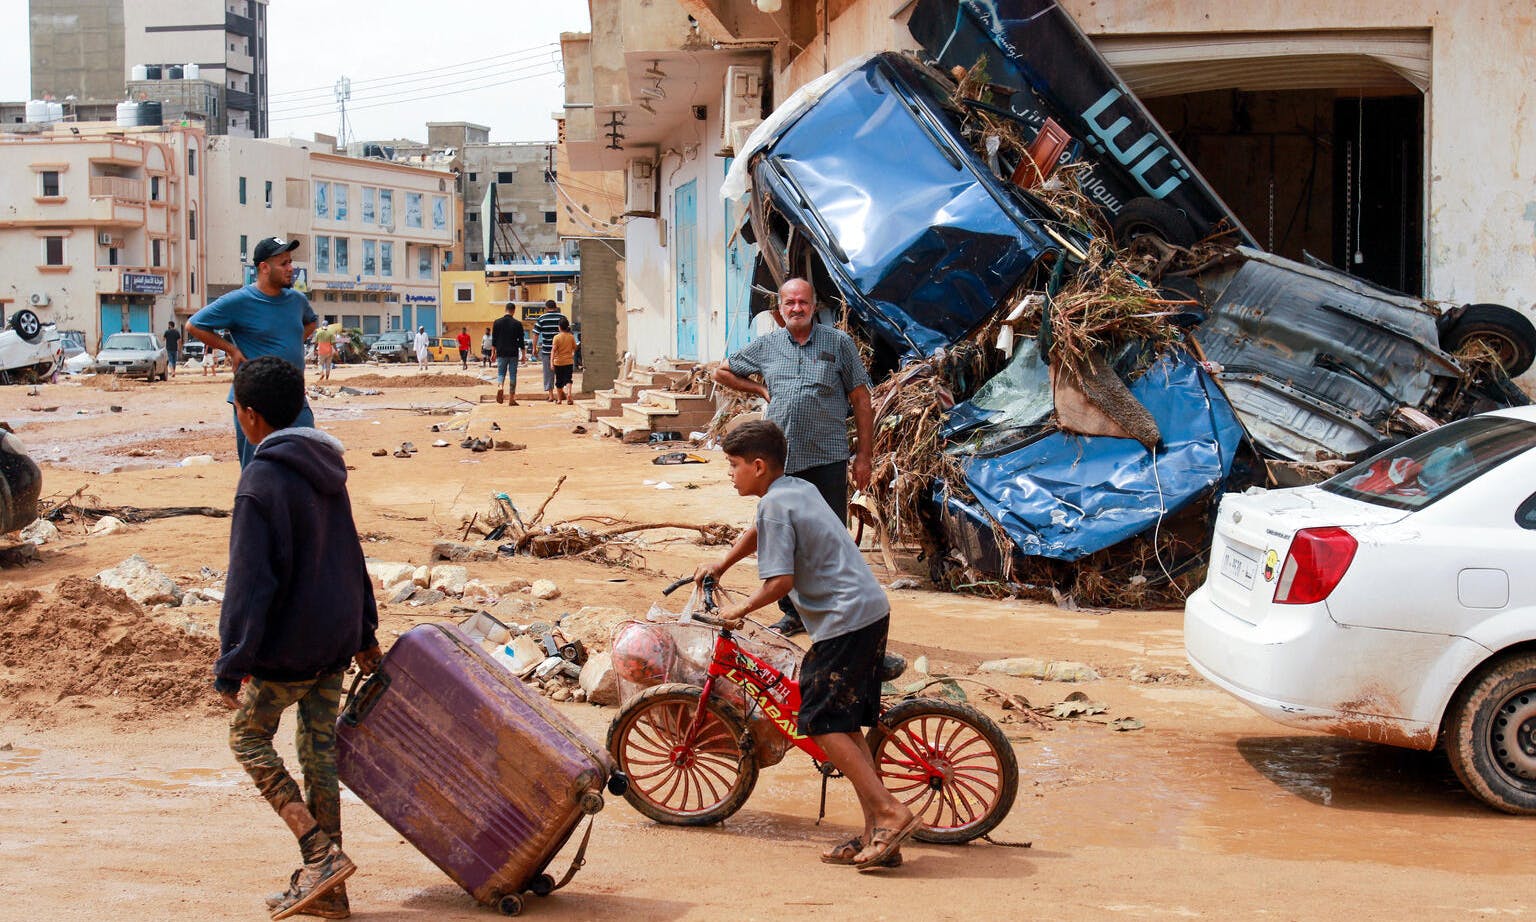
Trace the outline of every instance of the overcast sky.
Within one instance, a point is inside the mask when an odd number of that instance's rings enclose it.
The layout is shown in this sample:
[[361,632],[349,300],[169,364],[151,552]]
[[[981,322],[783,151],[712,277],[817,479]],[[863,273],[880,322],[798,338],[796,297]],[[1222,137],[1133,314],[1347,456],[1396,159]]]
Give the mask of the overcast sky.
[[[469,121],[491,127],[491,141],[554,140],[555,128],[551,115],[563,105],[558,44],[560,33],[589,30],[587,4],[581,0],[525,0],[497,5],[480,0],[370,0],[271,0],[269,7],[269,51],[272,136],[310,137],[316,131],[335,135],[340,124],[333,88],[339,77],[346,76],[353,86],[348,109],[349,133],[354,140],[405,137],[425,141],[427,121]],[[27,0],[0,0],[0,100],[25,100],[30,92]]]

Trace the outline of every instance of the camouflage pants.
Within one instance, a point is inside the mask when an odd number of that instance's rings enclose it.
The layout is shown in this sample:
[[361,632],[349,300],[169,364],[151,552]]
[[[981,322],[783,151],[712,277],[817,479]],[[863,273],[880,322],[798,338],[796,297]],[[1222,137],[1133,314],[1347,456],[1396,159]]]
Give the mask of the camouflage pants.
[[230,746],[237,760],[246,770],[276,812],[301,799],[301,792],[272,743],[284,711],[297,704],[296,748],[304,782],[302,799],[322,830],[333,839],[340,836],[340,802],[335,753],[335,728],[342,692],[343,674],[339,672],[319,678],[293,682],[264,681],[253,677],[245,684],[239,707],[230,726]]

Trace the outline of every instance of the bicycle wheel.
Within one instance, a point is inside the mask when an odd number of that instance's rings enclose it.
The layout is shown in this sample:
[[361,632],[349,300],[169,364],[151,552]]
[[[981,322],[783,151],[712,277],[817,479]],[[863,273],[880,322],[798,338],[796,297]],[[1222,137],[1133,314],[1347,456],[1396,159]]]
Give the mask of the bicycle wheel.
[[758,771],[752,739],[736,709],[712,697],[705,710],[704,723],[688,747],[682,741],[697,711],[702,688],[672,682],[647,689],[625,706],[610,726],[606,746],[630,781],[624,797],[641,813],[658,822],[671,825],[700,826],[716,824],[735,813],[746,801],[756,783]]
[[1017,793],[1018,771],[1015,753],[1000,728],[984,715],[967,705],[933,698],[910,698],[894,704],[881,715],[879,723],[868,732],[867,740],[878,771],[887,789],[925,821],[914,837],[930,843],[959,844],[983,836],[997,826],[1011,809]]

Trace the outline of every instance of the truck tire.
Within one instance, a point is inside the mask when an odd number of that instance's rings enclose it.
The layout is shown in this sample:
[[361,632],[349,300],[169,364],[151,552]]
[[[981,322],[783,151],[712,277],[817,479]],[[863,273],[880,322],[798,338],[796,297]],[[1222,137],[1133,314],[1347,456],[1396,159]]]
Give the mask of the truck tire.
[[26,343],[35,343],[40,340],[42,333],[42,325],[37,315],[29,309],[22,309],[13,314],[9,325]]
[[1125,247],[1134,239],[1145,236],[1155,236],[1167,243],[1181,247],[1190,247],[1197,239],[1193,226],[1185,214],[1166,203],[1150,198],[1142,197],[1127,202],[1113,221],[1112,228],[1116,243],[1121,247]]
[[1473,343],[1485,344],[1493,350],[1506,375],[1516,377],[1529,369],[1536,358],[1536,326],[1522,313],[1499,304],[1469,304],[1441,335],[1441,346],[1445,351],[1454,353]]

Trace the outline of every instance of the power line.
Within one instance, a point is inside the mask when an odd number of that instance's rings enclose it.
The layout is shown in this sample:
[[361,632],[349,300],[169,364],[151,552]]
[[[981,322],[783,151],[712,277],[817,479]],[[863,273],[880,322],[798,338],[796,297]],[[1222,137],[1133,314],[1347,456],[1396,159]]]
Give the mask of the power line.
[[[365,108],[415,100],[497,86],[537,77],[562,74],[562,68],[549,62],[540,62],[535,65],[482,76],[474,79],[491,81],[466,85],[456,83],[413,88],[375,96],[353,94],[371,101],[369,105],[353,108]],[[276,116],[284,118],[294,118],[325,114],[335,108],[333,104],[316,103],[293,108],[273,110]],[[412,93],[424,93],[424,95],[404,96]]]
[[[512,75],[558,63],[552,60],[536,60],[531,62],[514,65],[489,73],[466,77],[452,76],[445,80],[424,85],[386,91],[381,93],[370,93],[363,91],[364,97],[376,101],[425,91],[446,92],[455,90],[463,83],[490,79]],[[282,113],[301,112],[311,110],[325,110],[331,107],[329,103],[319,100],[311,102],[295,103],[284,106],[277,106],[272,110]]]
[[[509,79],[499,79],[492,82],[475,86],[458,87],[455,92],[463,93],[496,88],[525,80],[551,76],[560,76],[564,70],[557,67],[543,72],[537,72]],[[366,105],[350,106],[349,111],[356,111],[429,99],[439,98],[442,94],[438,92],[431,92],[420,96],[382,101]],[[299,112],[270,117],[271,122],[289,121],[322,117],[328,114],[332,107],[323,107],[312,112]]]
[[[520,57],[534,53],[541,53],[558,47],[555,42],[544,44],[501,54],[418,71],[411,71],[374,78],[354,81],[354,87],[363,87],[377,83],[454,70],[491,61]],[[271,94],[272,100],[285,100],[291,97],[320,96],[329,92],[331,87],[314,87]]]

